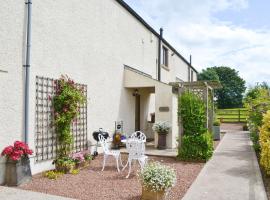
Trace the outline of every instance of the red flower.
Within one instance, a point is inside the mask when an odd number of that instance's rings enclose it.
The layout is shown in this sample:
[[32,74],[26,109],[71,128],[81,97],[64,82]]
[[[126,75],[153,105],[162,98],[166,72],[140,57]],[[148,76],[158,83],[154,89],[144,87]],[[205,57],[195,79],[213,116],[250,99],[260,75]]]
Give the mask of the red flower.
[[15,141],[14,144],[14,148],[18,150],[23,150],[29,147],[23,142],[19,141]]
[[9,146],[5,148],[4,149],[1,154],[2,156],[7,155],[7,156],[11,154],[12,153],[14,148],[12,147],[14,146]]

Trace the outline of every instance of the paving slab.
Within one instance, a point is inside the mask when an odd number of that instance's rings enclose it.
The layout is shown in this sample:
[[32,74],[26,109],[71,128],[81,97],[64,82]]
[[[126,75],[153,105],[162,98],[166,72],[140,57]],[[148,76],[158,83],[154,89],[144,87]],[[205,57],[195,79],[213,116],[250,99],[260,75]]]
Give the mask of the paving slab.
[[230,131],[228,130],[214,153],[212,159],[208,161],[182,200],[267,200],[267,198],[261,174],[255,153],[250,140],[248,132],[240,131]]
[[0,199],[3,200],[23,200],[21,199],[28,200],[72,200],[72,199],[59,196],[57,196],[41,193],[29,191],[19,189],[15,188],[7,187],[0,186]]

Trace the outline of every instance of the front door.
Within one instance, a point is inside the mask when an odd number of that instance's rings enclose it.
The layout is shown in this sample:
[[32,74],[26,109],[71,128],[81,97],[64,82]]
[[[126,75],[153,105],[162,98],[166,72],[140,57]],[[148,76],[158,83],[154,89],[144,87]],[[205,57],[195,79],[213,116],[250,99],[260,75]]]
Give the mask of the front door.
[[140,131],[140,95],[136,95],[135,106],[135,131]]

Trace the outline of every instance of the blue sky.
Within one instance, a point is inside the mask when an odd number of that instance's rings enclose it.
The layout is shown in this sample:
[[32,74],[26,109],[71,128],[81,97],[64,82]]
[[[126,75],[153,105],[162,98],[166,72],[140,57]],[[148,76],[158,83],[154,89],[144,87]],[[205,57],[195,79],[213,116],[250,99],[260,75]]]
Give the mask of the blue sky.
[[192,53],[194,66],[200,71],[204,68],[214,66],[226,65],[235,68],[239,73],[247,82],[247,86],[253,85],[257,82],[267,81],[270,84],[270,25],[269,21],[270,17],[270,0],[174,0],[124,0],[152,26],[157,30],[163,26],[165,38],[187,59]]

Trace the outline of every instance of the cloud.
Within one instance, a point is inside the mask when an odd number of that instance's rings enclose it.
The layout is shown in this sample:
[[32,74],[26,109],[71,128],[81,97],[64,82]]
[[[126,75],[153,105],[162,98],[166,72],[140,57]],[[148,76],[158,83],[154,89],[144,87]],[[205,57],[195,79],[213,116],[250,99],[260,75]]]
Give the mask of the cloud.
[[192,0],[157,0],[153,1],[147,0],[139,0],[135,1],[129,0],[125,0],[152,25],[157,29],[162,26],[165,30],[164,34],[166,39],[186,58],[191,54],[193,55],[193,64],[199,70],[206,67],[224,65],[233,67],[237,69],[242,77],[250,84],[255,84],[256,82],[267,81],[269,82],[270,72],[268,69],[270,61],[270,47],[270,30],[264,29],[250,29],[236,25],[231,21],[222,21],[215,17],[215,13],[222,12],[228,12],[233,10],[239,12],[244,9],[248,9],[249,3],[247,0],[206,0],[202,1]]

